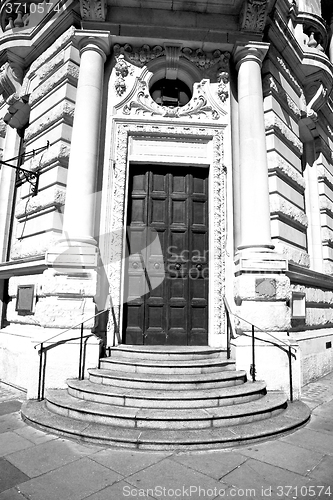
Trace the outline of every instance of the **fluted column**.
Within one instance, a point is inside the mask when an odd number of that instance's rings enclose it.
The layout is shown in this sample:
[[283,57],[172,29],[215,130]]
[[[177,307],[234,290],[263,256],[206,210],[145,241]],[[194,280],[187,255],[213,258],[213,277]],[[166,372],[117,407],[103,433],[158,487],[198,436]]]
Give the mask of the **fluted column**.
[[[80,51],[81,58],[71,143],[71,151],[69,161],[62,237],[58,246],[58,251],[53,249],[47,253],[47,262],[53,264],[56,258],[58,263],[69,264],[87,267],[94,267],[97,255],[96,242],[94,238],[95,204],[101,117],[104,70],[104,64],[110,49],[110,37],[108,32],[89,32],[85,30],[76,32],[76,38]],[[61,253],[61,249],[67,246],[71,249]]]
[[264,117],[261,71],[262,61],[270,45],[258,42],[237,47],[234,56],[238,73],[238,96],[239,132],[240,208],[240,241],[238,246],[239,250],[251,249],[253,251],[263,251],[274,248],[271,239],[268,176],[267,156]]

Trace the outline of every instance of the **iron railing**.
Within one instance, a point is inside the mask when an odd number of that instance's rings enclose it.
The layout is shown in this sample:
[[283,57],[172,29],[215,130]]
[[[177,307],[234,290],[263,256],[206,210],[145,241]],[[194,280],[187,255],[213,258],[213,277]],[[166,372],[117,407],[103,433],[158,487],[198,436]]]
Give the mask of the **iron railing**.
[[[84,378],[87,342],[89,338],[95,335],[94,333],[84,335],[84,323],[85,323],[110,310],[111,309],[104,309],[96,314],[84,320],[57,334],[39,343],[34,346],[35,349],[39,347],[38,353],[40,357],[39,362],[38,391],[38,400],[40,401],[44,399],[45,393],[45,381],[47,358],[47,352],[52,349],[60,345],[73,341],[78,340],[80,341],[78,375],[79,380],[83,380]],[[48,343],[61,335],[63,335],[80,326],[80,335],[75,337],[58,340],[46,346],[44,345]],[[111,308],[114,321],[115,321],[115,313],[112,306]],[[117,326],[115,322],[115,329],[117,331]]]
[[[284,351],[288,356],[289,383],[290,401],[293,401],[293,385],[292,362],[292,358],[296,359],[296,354],[292,352],[293,349],[296,353],[296,349],[286,342],[276,337],[270,333],[257,326],[231,311],[230,307],[226,298],[224,296],[224,302],[226,315],[227,337],[227,358],[230,359],[231,349],[231,339],[236,338],[237,334],[234,326],[231,320],[231,316],[235,317],[251,326],[251,352],[252,362],[250,366],[250,374],[254,383],[256,380],[256,368],[255,357],[256,353],[255,348],[255,341],[256,339],[270,344]],[[271,340],[260,338],[255,336],[255,330],[262,332],[275,340],[275,342]],[[244,332],[240,335],[246,336],[250,336]]]

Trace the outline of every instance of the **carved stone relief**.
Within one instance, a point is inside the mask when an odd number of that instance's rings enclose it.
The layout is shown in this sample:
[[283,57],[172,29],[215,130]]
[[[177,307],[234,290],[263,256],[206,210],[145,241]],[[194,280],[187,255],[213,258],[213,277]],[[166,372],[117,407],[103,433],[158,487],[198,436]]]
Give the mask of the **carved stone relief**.
[[116,149],[113,170],[108,172],[109,179],[108,184],[112,189],[108,190],[108,196],[105,233],[110,235],[106,250],[107,261],[111,263],[108,273],[109,289],[111,300],[115,307],[115,315],[110,316],[108,330],[112,337],[120,320],[121,310],[122,268],[123,242],[124,236],[120,228],[124,228],[125,220],[125,210],[126,190],[128,171],[128,156],[129,140],[132,134],[145,140],[157,136],[160,140],[178,137],[183,142],[196,142],[198,135],[201,139],[212,143],[212,153],[211,172],[213,189],[212,198],[213,209],[210,221],[210,230],[214,240],[211,252],[211,274],[214,278],[213,285],[213,307],[210,312],[213,325],[213,333],[218,335],[224,332],[224,313],[223,298],[225,287],[225,242],[226,238],[225,203],[225,183],[226,171],[223,162],[223,128],[218,129],[196,126],[188,126],[169,123],[164,125],[152,123],[140,123],[135,124],[127,123],[118,123],[115,136]]
[[81,16],[84,21],[105,21],[107,12],[107,4],[106,0],[80,0],[80,10]]
[[265,26],[266,19],[268,2],[267,0],[246,0],[244,6],[241,16],[240,20],[241,30],[245,31],[258,32],[262,32]]
[[[129,44],[121,45],[115,43],[114,50],[114,54],[117,59],[122,54],[126,60],[141,68],[151,61],[162,56],[166,56],[166,65],[167,71],[171,72],[176,70],[178,64],[179,58],[185,58],[202,71],[202,77],[214,77],[214,81],[218,81],[218,77],[223,69],[229,76],[229,65],[230,53],[216,50],[211,53],[207,53],[199,48],[195,50],[188,47],[170,46],[163,47],[159,45],[152,47],[146,44],[141,47],[134,47]],[[174,72],[172,77],[175,77]]]

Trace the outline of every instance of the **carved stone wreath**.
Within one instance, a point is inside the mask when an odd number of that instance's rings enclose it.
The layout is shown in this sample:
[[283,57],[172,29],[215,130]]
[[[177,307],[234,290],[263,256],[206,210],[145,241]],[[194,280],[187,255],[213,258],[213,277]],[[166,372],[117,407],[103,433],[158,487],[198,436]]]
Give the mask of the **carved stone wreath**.
[[203,127],[149,124],[133,124],[119,123],[117,127],[116,140],[116,153],[113,174],[109,172],[108,185],[112,188],[108,190],[108,222],[104,232],[111,235],[108,244],[108,262],[112,263],[109,273],[108,279],[110,286],[110,296],[115,307],[115,316],[109,318],[108,330],[109,334],[113,335],[119,322],[121,313],[121,305],[123,238],[123,233],[119,228],[124,228],[125,220],[125,194],[128,171],[128,153],[129,137],[132,135],[149,138],[154,137],[162,138],[179,137],[185,142],[194,141],[198,136],[213,143],[213,158],[211,170],[213,189],[212,197],[213,211],[210,221],[210,230],[214,236],[213,249],[210,250],[211,260],[210,264],[213,283],[213,308],[210,308],[211,324],[213,323],[213,334],[218,335],[224,332],[225,316],[223,302],[225,286],[225,241],[226,237],[225,220],[225,176],[226,172],[223,162],[223,130]]

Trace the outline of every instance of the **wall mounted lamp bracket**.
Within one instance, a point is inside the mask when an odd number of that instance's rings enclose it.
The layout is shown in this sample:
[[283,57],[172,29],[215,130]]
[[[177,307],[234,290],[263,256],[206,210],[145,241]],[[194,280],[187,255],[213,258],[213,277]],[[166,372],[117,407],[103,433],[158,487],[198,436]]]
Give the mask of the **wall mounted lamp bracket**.
[[38,188],[39,180],[40,173],[37,171],[33,172],[25,169],[19,166],[15,166],[9,163],[15,160],[27,160],[33,157],[37,154],[49,148],[49,141],[47,141],[47,145],[28,152],[23,153],[6,161],[0,161],[0,165],[8,166],[16,170],[16,186],[20,185],[24,182],[28,182],[31,186],[31,195],[36,196],[38,192]]

